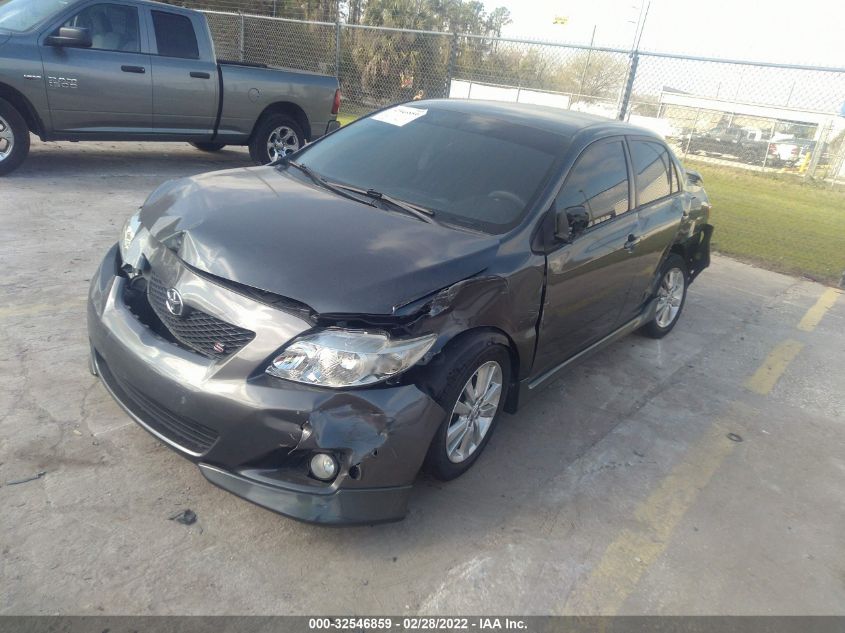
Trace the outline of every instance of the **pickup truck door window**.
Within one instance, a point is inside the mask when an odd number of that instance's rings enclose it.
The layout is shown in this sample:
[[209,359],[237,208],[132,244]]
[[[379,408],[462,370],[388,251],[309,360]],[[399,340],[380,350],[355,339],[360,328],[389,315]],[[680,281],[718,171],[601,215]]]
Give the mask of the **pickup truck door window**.
[[547,255],[547,284],[535,370],[545,371],[610,333],[619,325],[619,317],[634,274],[626,244],[637,228],[636,213],[631,212],[629,174],[623,138],[618,137],[593,143],[583,151],[568,175],[554,205],[560,209],[583,205],[590,214],[590,225],[585,232]]
[[[218,90],[219,86],[217,64],[212,54],[210,36],[201,16],[194,17],[160,10],[150,11],[157,55],[153,55],[153,126],[156,133],[194,136],[199,140],[206,140],[213,134],[218,106]],[[197,37],[204,34],[205,40]]]
[[641,241],[632,252],[629,261],[634,273],[631,289],[623,313],[623,319],[632,318],[640,312],[652,293],[652,283],[664,256],[677,235],[683,215],[683,198],[678,192],[677,177],[668,148],[661,141],[638,138],[629,138],[629,147],[634,171],[637,194],[637,213],[639,224],[637,233]]
[[53,129],[58,132],[100,134],[150,133],[152,128],[152,88],[150,55],[141,52],[142,31],[137,7],[116,3],[101,3],[87,6],[68,20],[50,30],[56,34],[61,26],[74,26],[89,29],[93,44],[91,48],[80,48],[41,46]]

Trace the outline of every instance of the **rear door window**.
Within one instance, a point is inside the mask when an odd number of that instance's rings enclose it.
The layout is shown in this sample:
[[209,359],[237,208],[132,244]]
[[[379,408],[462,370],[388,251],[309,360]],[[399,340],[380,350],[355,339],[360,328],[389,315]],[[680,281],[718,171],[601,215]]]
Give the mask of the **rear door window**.
[[629,144],[634,168],[639,205],[646,205],[670,195],[672,191],[672,168],[668,150],[661,143],[647,141],[631,140]]
[[159,11],[152,11],[152,16],[157,44],[158,54],[162,56],[189,59],[199,59],[199,53],[197,37],[191,21],[188,17],[167,12]]
[[590,146],[581,154],[569,175],[558,197],[557,206],[562,209],[578,206],[584,206],[590,214],[590,226],[602,223],[630,210],[627,163],[622,140],[599,141]]

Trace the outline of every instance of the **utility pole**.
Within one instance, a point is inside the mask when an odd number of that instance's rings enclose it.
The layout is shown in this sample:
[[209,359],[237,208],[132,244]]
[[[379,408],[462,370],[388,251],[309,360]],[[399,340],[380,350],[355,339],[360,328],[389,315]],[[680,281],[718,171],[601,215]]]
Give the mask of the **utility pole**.
[[578,95],[579,99],[580,100],[584,93],[584,86],[589,65],[591,60],[591,56],[595,40],[596,29],[596,25],[594,25],[590,42],[590,47],[588,50],[587,56],[583,72],[581,78]]
[[618,102],[617,113],[618,120],[625,120],[634,85],[639,57],[638,53],[641,39],[644,29],[650,7],[650,0],[641,0],[639,15],[636,25],[629,58],[629,67],[625,82]]

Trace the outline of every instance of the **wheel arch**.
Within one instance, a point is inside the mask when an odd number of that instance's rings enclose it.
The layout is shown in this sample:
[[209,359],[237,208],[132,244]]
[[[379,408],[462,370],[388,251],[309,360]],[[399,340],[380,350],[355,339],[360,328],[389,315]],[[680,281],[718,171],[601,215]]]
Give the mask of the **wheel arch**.
[[442,391],[447,372],[442,371],[444,364],[459,355],[470,352],[476,345],[479,350],[486,344],[498,344],[505,348],[508,352],[510,363],[509,380],[507,398],[503,409],[510,413],[515,412],[518,402],[518,379],[520,368],[520,359],[518,349],[513,339],[503,330],[494,326],[479,325],[462,331],[456,334],[439,348],[429,363],[418,368],[413,377],[414,381],[429,393]]
[[250,136],[250,140],[253,140],[260,124],[266,117],[275,114],[285,114],[292,117],[301,127],[305,136],[304,141],[310,140],[312,136],[312,132],[310,122],[307,115],[303,109],[295,103],[287,101],[279,101],[271,104],[266,107],[257,118]]
[[24,119],[30,131],[36,134],[43,140],[45,139],[46,129],[42,120],[37,111],[29,99],[18,90],[7,84],[0,82],[0,98],[10,103],[20,114]]

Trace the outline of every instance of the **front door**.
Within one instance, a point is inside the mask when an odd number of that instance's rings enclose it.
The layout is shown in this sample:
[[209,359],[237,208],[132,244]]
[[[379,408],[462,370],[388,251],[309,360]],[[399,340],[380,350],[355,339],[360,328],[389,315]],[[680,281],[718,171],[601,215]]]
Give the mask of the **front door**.
[[621,312],[634,276],[630,261],[629,240],[636,236],[638,219],[632,205],[627,158],[622,137],[617,137],[593,143],[581,154],[566,180],[557,198],[556,208],[585,207],[590,215],[590,224],[585,231],[547,256],[547,284],[535,366],[538,373],[546,371],[615,330],[619,325]]
[[42,45],[41,49],[53,130],[60,133],[105,134],[150,133],[152,129],[152,87],[150,55],[142,52],[142,27],[137,6],[115,3],[99,3],[86,6],[63,23],[55,26],[51,33],[56,33],[62,25],[87,28],[92,35],[92,48],[73,48]]

